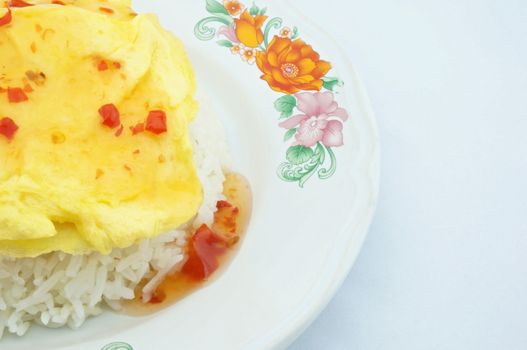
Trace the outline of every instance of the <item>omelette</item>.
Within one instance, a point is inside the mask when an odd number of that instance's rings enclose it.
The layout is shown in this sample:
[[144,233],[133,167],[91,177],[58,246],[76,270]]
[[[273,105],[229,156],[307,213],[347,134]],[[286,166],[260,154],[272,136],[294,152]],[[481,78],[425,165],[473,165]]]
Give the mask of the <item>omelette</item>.
[[31,1],[14,0],[7,3],[11,7],[0,9],[0,255],[19,258],[33,257],[52,252],[62,252],[75,255],[97,252],[108,255],[114,248],[125,248],[143,240],[154,237],[187,223],[195,216],[203,200],[203,189],[197,174],[188,128],[198,109],[194,96],[195,84],[193,71],[182,43],[162,28],[154,15],[136,15],[128,0],[91,1],[87,0]]

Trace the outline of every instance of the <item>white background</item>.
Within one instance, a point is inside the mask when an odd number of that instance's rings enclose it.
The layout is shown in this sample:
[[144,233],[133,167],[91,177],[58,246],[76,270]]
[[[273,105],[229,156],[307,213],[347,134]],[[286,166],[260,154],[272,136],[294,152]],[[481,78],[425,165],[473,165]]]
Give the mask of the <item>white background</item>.
[[341,42],[365,82],[379,123],[382,147],[382,175],[379,207],[367,241],[357,263],[339,293],[321,316],[290,349],[297,350],[471,349],[527,350],[527,0],[303,0],[294,3]]

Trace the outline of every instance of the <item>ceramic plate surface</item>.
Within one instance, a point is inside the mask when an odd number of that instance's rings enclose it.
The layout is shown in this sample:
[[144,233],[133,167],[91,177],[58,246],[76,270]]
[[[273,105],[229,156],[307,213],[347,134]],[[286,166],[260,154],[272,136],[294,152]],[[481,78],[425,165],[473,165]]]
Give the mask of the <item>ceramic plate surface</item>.
[[[261,349],[285,347],[300,334],[327,304],[345,278],[358,254],[374,212],[378,190],[379,154],[377,129],[366,94],[352,66],[333,39],[314,23],[299,15],[299,10],[288,1],[268,0],[240,3],[236,1],[219,2],[210,0],[175,1],[161,0],[135,0],[137,12],[151,12],[158,15],[163,25],[184,41],[195,68],[201,96],[209,96],[201,101],[218,114],[226,127],[235,168],[249,179],[254,191],[254,212],[249,231],[238,254],[227,270],[213,283],[158,314],[142,318],[129,317],[109,312],[87,322],[81,330],[73,331],[68,329],[50,330],[33,327],[24,338],[6,337],[0,342],[2,350],[53,349],[97,350],[196,349]],[[245,4],[247,13],[240,11]]]

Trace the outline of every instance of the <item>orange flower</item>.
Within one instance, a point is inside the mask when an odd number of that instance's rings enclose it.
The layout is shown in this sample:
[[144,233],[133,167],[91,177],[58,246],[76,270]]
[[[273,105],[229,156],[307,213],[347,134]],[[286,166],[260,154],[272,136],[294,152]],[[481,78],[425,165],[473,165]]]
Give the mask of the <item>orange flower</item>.
[[224,6],[230,15],[234,17],[237,16],[241,13],[243,9],[243,5],[237,0],[224,0]]
[[320,91],[323,85],[322,77],[324,77],[331,68],[331,63],[321,60],[319,54],[313,50],[311,46],[299,39],[293,41],[288,38],[283,38],[275,36],[265,52],[257,52],[257,64],[260,70],[264,73],[261,78],[266,81],[273,90],[289,94],[293,94],[303,90],[313,90]]
[[236,29],[236,35],[238,39],[242,43],[246,46],[251,48],[255,48],[259,46],[263,41],[264,37],[263,33],[261,29],[264,23],[268,17],[261,15],[251,16],[247,9],[245,10],[240,17],[240,19],[235,19]]

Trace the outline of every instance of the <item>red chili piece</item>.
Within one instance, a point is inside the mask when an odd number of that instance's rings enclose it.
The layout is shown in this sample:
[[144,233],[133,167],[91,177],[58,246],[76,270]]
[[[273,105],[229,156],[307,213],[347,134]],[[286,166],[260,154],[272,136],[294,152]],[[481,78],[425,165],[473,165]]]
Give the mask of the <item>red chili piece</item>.
[[124,127],[122,124],[119,129],[115,132],[115,136],[118,137],[120,137],[124,129]]
[[121,125],[120,120],[120,114],[118,110],[115,105],[111,104],[106,104],[99,109],[99,114],[101,115],[102,119],[102,124],[111,128],[115,128]]
[[156,110],[158,111],[151,111],[148,116],[147,119],[145,129],[157,135],[167,132],[166,117],[166,115],[164,111]]
[[99,7],[99,10],[102,12],[109,14],[113,14],[114,12],[114,10],[110,8],[103,7]]
[[26,2],[22,0],[11,0],[10,3],[10,7],[24,7],[33,6],[35,5]]
[[232,207],[232,203],[231,205],[228,201],[221,200],[217,202],[217,209],[228,208]]
[[205,280],[214,272],[218,269],[219,265],[218,258],[226,252],[228,247],[228,243],[227,240],[215,233],[206,225],[202,225],[196,232],[189,243],[189,257],[182,269],[182,273],[197,281],[201,281]]
[[59,0],[53,0],[52,3],[53,4],[60,5],[64,5],[62,6],[66,5],[65,3]]
[[162,291],[158,289],[153,293],[153,294],[149,302],[151,304],[159,304],[163,302],[166,298],[166,294]]
[[138,124],[132,127],[130,127],[130,131],[131,130],[133,135],[135,135],[144,131],[145,130],[144,123],[138,123]]
[[8,7],[7,12],[7,13],[1,17],[0,18],[0,27],[8,25],[12,20],[12,14],[10,9]]
[[0,120],[0,134],[4,136],[9,140],[13,139],[15,134],[19,128],[16,124],[12,119],[8,117],[5,117]]
[[99,71],[104,71],[108,70],[108,65],[106,61],[102,60],[98,63],[98,67],[97,65]]
[[23,102],[28,100],[28,98],[26,94],[23,89],[19,88],[8,88],[7,95],[8,93],[8,99],[10,103],[18,103]]

